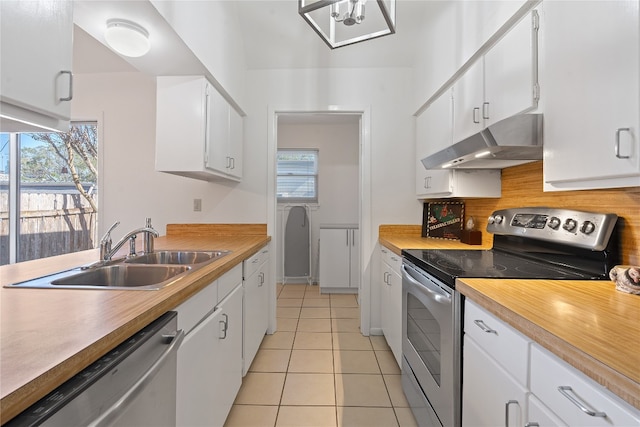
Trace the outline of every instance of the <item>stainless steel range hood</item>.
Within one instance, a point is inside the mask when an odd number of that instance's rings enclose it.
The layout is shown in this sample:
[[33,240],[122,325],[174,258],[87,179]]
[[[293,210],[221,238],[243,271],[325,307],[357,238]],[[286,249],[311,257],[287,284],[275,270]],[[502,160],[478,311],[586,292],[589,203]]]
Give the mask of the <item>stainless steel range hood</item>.
[[542,114],[523,114],[513,116],[496,123],[469,137],[421,160],[426,169],[454,168],[479,169],[500,169],[542,159],[543,155],[542,134]]

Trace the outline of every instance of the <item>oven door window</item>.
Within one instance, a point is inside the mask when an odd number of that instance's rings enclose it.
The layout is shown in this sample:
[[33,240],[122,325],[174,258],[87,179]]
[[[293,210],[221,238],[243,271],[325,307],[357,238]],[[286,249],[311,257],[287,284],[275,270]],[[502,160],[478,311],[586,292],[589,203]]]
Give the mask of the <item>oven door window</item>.
[[410,292],[407,296],[407,314],[406,323],[407,339],[415,349],[439,387],[441,382],[441,326],[427,307],[414,296]]

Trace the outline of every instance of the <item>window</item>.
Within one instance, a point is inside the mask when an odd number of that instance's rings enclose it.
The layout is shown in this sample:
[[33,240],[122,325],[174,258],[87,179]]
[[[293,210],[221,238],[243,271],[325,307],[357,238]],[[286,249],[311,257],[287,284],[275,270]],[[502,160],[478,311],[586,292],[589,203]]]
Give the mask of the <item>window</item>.
[[97,126],[95,122],[74,122],[67,133],[0,133],[0,265],[41,258],[93,248],[97,237]]
[[318,199],[318,150],[308,150],[280,149],[277,155],[277,196],[278,202],[294,202],[317,203]]

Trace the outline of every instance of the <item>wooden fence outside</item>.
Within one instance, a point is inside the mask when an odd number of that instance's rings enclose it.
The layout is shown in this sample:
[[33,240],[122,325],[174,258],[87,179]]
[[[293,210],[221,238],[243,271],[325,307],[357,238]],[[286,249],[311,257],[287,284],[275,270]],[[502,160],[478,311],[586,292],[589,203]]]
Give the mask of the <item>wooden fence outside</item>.
[[[18,261],[24,261],[79,251],[94,248],[97,241],[97,214],[79,194],[23,193],[21,197],[21,210]],[[6,194],[1,194],[0,199],[0,265],[9,264],[9,226]]]

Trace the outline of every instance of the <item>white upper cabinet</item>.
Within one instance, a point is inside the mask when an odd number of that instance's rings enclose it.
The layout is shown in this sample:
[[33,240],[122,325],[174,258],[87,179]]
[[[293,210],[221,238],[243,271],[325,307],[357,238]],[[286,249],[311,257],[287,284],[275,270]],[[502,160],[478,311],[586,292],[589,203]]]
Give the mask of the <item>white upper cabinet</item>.
[[491,49],[484,55],[484,101],[480,109],[485,125],[492,124],[515,114],[535,110],[538,106],[539,94],[538,71],[538,41],[539,19],[538,11],[535,10],[528,14],[517,24]]
[[545,112],[544,129],[544,183],[546,191],[640,186],[640,49],[639,2],[635,0],[615,0],[617,1],[545,2],[543,22],[545,59],[544,108]]
[[538,12],[534,10],[526,15],[506,33],[499,40],[481,59],[471,65],[455,83],[453,89],[454,133],[453,138],[455,143],[478,132],[491,124],[516,114],[537,109],[539,94],[538,77],[538,35],[539,23]]
[[453,170],[449,169],[427,170],[420,160],[449,146],[453,143],[453,103],[452,90],[447,90],[416,118],[416,195],[419,199],[439,197],[501,197],[501,175],[499,170]]
[[203,76],[171,76],[157,78],[156,141],[156,170],[208,181],[220,179],[240,181],[242,174],[243,118]]
[[72,59],[73,31],[73,1],[0,1],[0,49],[2,57],[0,63],[0,131],[5,132],[37,132],[45,129],[65,132],[69,130],[70,110],[70,103],[73,93]]

